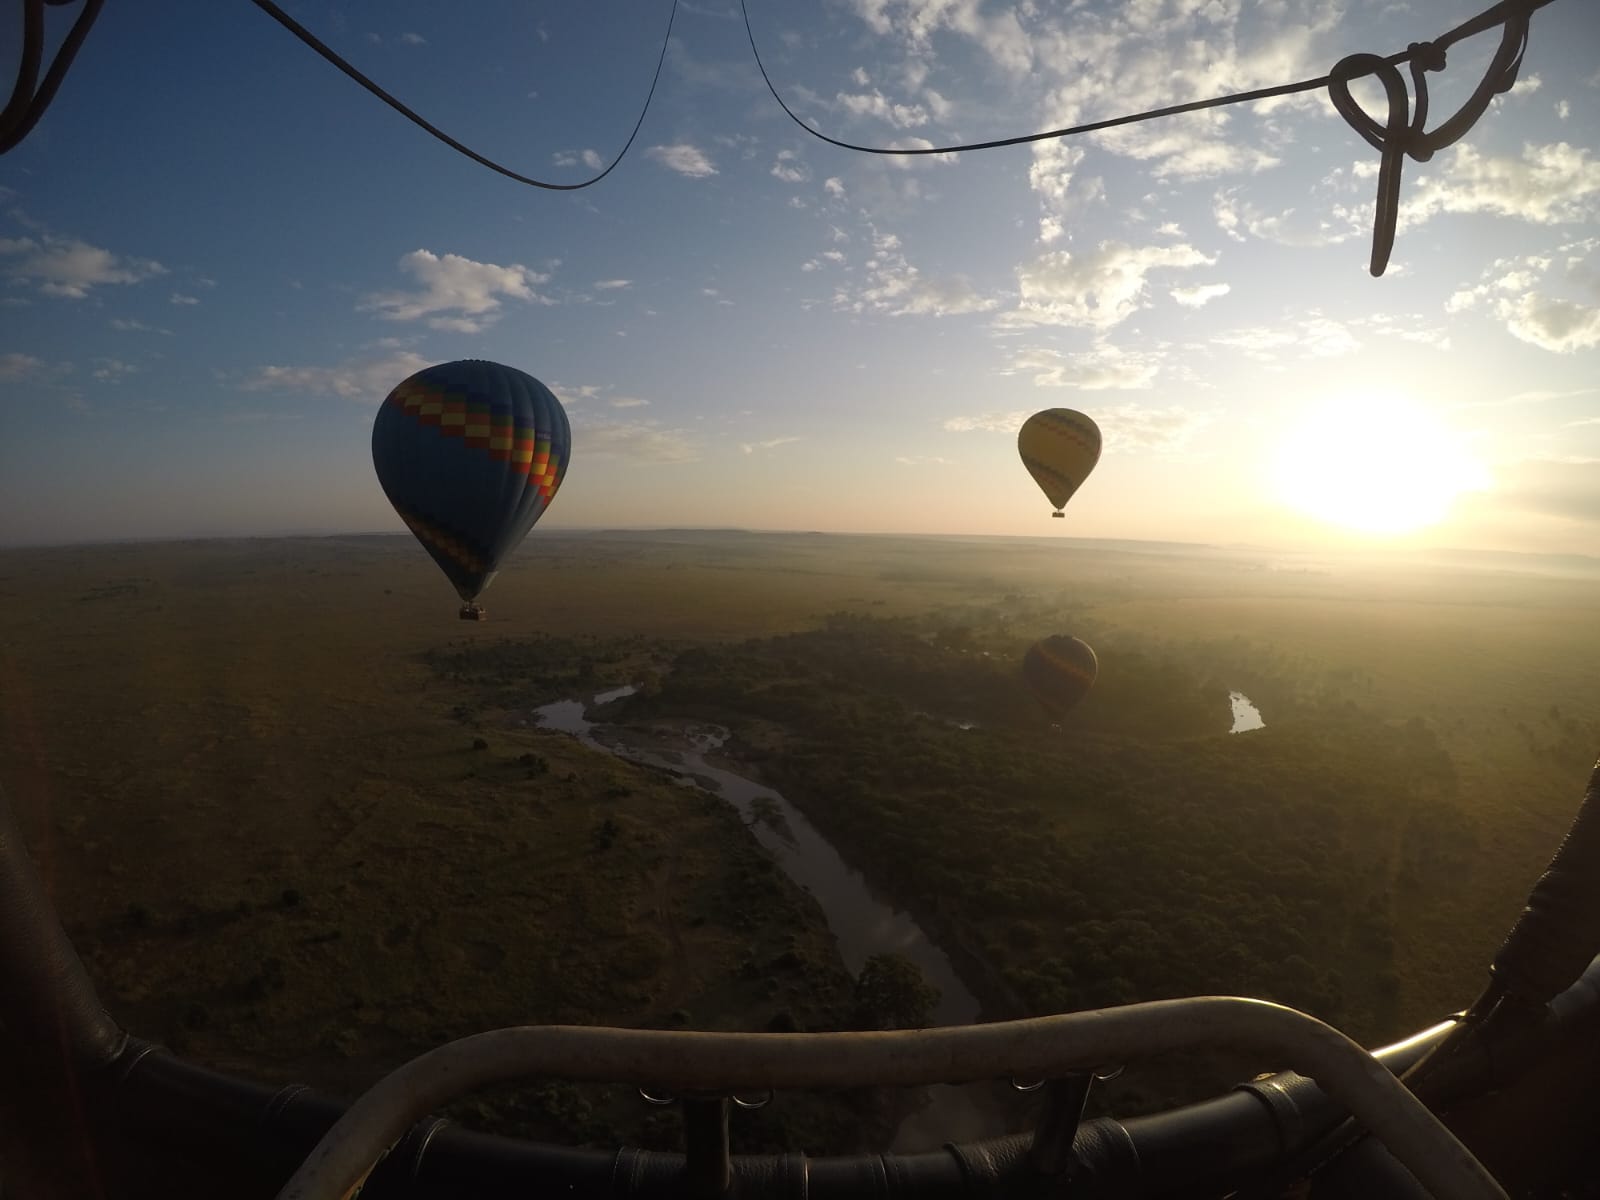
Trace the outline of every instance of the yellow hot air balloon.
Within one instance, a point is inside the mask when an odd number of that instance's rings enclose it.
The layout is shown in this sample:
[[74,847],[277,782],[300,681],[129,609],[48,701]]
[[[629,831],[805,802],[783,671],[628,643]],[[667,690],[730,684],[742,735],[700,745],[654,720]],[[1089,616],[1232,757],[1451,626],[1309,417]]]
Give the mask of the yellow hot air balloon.
[[1101,434],[1095,422],[1083,413],[1068,409],[1049,409],[1034,414],[1021,427],[1018,437],[1018,450],[1024,465],[1055,508],[1054,517],[1063,517],[1062,509],[1096,466],[1101,452]]

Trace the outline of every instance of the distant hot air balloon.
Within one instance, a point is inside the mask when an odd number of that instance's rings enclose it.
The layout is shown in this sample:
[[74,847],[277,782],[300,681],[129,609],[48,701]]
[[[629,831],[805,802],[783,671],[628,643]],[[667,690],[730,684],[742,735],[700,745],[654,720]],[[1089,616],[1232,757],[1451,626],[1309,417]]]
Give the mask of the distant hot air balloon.
[[519,370],[487,361],[465,360],[424,368],[401,383],[388,395],[373,424],[372,453],[379,482],[398,514],[447,576],[465,602],[463,618],[482,616],[473,601],[489,585],[502,561],[542,516],[561,483],[570,456],[571,436],[563,406],[543,383]]
[[1095,422],[1083,413],[1067,409],[1050,409],[1033,414],[1021,427],[1018,437],[1018,449],[1024,465],[1055,508],[1054,517],[1064,517],[1061,510],[1095,467],[1101,452],[1101,434]]
[[1039,699],[1052,714],[1059,718],[1076,706],[1090,690],[1097,676],[1098,666],[1094,652],[1086,643],[1075,637],[1053,636],[1034,643],[1023,657],[1022,674]]

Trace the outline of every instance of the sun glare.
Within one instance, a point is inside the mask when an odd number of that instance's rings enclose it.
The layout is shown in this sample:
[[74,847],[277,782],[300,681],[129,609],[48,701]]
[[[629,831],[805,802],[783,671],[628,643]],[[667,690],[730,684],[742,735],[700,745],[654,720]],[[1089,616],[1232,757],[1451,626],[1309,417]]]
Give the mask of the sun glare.
[[1273,466],[1274,486],[1281,501],[1298,511],[1336,525],[1374,535],[1397,535],[1419,530],[1442,521],[1460,494],[1490,486],[1488,473],[1466,448],[1463,438],[1426,409],[1404,398],[1371,395],[1341,398],[1310,413],[1278,447]]

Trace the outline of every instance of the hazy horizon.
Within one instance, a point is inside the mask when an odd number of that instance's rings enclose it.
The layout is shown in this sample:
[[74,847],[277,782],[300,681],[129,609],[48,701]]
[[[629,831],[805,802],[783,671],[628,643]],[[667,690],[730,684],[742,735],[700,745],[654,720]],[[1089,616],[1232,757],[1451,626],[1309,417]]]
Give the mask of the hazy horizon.
[[[598,525],[538,529],[507,561],[504,568],[515,569],[521,560],[537,557],[539,540],[554,538],[674,534],[768,537],[813,537],[868,538],[944,541],[1003,541],[1088,550],[1126,548],[1131,552],[1202,551],[1219,554],[1274,556],[1354,562],[1375,561],[1396,565],[1427,565],[1428,557],[1517,563],[1511,569],[1534,570],[1517,562],[1559,561],[1600,572],[1600,554],[1484,549],[1445,545],[1304,545],[1136,538],[879,530],[774,529],[744,526],[622,526]],[[0,553],[40,550],[241,541],[332,540],[342,538],[383,538],[414,546],[409,530],[338,529],[334,530],[282,530],[243,534],[223,532],[141,536],[56,542],[0,542]]]

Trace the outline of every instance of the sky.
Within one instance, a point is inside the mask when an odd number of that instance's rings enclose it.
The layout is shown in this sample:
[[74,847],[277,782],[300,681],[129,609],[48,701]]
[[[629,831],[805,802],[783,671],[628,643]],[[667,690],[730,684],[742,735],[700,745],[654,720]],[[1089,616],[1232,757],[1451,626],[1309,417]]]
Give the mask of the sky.
[[[1387,274],[1367,273],[1378,158],[1318,91],[1031,146],[907,159],[858,154],[821,143],[785,116],[761,83],[736,1],[681,0],[654,101],[628,157],[596,187],[564,194],[526,188],[459,157],[359,89],[245,0],[171,0],[159,5],[108,4],[41,124],[0,162],[0,545],[149,538],[404,530],[378,487],[370,459],[370,424],[386,392],[427,363],[486,357],[533,373],[562,399],[574,427],[573,463],[539,530],[669,526],[1132,538],[1282,546],[1407,545],[1600,554],[1600,6],[1557,0],[1537,12],[1519,80],[1456,145],[1404,167],[1398,237]],[[1346,53],[1390,54],[1473,16],[1477,0],[823,0],[802,6],[750,0],[754,33],[778,90],[812,127],[845,140],[901,148],[997,138],[1323,74]],[[612,159],[638,116],[665,33],[671,0],[592,0],[582,5],[353,0],[285,6],[336,50],[457,138],[527,175],[576,183]],[[1089,413],[1104,431],[1104,457],[1059,522],[1016,458],[1016,429],[1030,412],[1057,406]],[[1433,126],[1476,87],[1498,35],[1462,42],[1430,81]],[[0,31],[6,89],[18,58],[15,20]],[[53,46],[75,12],[50,7]],[[1376,112],[1371,82],[1353,89]]]

